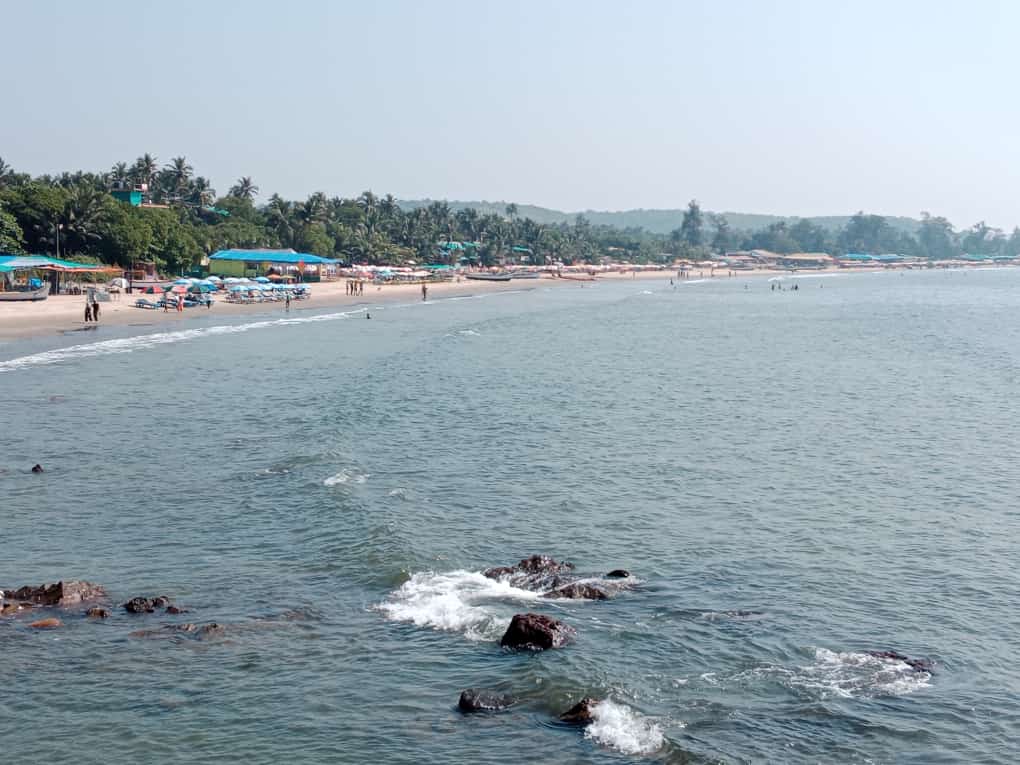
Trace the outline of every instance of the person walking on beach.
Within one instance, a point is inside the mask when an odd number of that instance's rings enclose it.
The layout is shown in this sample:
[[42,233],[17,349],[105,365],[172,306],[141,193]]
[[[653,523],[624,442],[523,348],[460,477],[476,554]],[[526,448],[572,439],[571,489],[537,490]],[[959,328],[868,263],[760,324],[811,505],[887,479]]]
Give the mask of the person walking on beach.
[[290,309],[291,300],[291,296],[289,292],[288,291],[285,295],[285,309],[288,313]]
[[86,323],[91,322],[92,318],[92,311],[90,302],[86,301],[84,312],[84,320]]
[[95,300],[92,305],[93,321],[98,323],[100,315],[100,306],[98,300]]
[[428,289],[427,284],[423,283],[422,286],[422,300],[425,301],[427,300],[427,295]]

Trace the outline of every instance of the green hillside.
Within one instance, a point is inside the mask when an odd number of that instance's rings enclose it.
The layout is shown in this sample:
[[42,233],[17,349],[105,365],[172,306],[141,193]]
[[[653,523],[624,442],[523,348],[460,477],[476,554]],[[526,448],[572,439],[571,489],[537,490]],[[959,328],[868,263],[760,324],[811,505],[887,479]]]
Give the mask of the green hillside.
[[[666,234],[680,226],[684,209],[638,209],[614,212],[589,210],[581,212],[565,212],[532,205],[518,204],[518,217],[531,219],[540,224],[570,222],[581,213],[592,223],[620,228],[640,228],[653,233]],[[722,212],[732,228],[748,231],[758,230],[780,221],[795,223],[801,217],[731,212]],[[453,210],[472,208],[483,214],[489,213],[503,215],[508,202],[446,200]],[[810,221],[832,232],[838,232],[847,222],[852,215],[808,217]],[[886,217],[887,222],[895,229],[912,234],[916,233],[920,221],[907,217]],[[407,210],[427,205],[436,200],[399,200],[400,206]]]

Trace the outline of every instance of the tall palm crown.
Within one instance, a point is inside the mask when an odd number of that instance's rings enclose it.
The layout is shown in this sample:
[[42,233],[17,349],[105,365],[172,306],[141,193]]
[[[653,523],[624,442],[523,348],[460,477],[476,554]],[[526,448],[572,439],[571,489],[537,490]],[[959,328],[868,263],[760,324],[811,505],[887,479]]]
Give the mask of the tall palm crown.
[[231,187],[229,194],[230,196],[251,201],[259,193],[259,187],[254,184],[251,177],[246,176],[239,178],[234,186]]

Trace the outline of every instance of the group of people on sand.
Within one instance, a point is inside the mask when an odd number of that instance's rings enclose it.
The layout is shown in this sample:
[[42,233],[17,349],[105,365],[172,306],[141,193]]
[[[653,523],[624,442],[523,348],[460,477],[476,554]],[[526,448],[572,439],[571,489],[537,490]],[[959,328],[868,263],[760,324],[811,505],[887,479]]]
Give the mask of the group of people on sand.
[[183,313],[184,307],[184,296],[179,294],[172,299],[170,295],[166,295],[162,301],[164,312],[169,312],[171,305],[171,300],[174,299],[174,308],[178,313]]
[[347,280],[346,284],[348,296],[356,296],[364,294],[364,280]]
[[98,322],[100,317],[100,306],[98,300],[87,298],[84,311],[84,320],[86,323],[93,322]]

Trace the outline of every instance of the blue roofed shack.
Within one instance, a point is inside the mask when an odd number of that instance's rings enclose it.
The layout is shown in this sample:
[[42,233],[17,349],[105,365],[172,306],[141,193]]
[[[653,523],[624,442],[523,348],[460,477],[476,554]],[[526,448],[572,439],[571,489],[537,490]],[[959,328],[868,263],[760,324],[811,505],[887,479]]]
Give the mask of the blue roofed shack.
[[339,261],[322,257],[309,253],[300,253],[289,249],[234,249],[218,251],[209,256],[209,273],[220,276],[248,277],[267,276],[272,274],[293,275],[304,281],[318,281],[331,275]]

